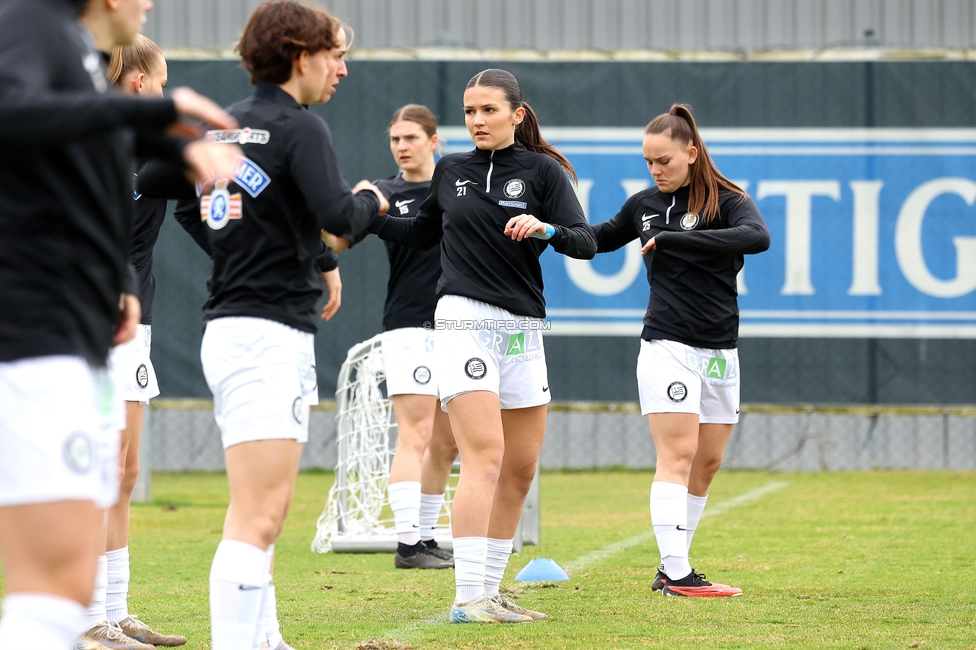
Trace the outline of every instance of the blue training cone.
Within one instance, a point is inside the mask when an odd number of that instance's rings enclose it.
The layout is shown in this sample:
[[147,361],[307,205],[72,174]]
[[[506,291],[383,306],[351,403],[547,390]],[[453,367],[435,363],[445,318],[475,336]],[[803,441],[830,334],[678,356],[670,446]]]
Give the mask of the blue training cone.
[[546,558],[537,558],[530,561],[517,575],[515,579],[519,581],[525,581],[529,582],[534,581],[564,581],[569,580],[569,576],[554,560]]

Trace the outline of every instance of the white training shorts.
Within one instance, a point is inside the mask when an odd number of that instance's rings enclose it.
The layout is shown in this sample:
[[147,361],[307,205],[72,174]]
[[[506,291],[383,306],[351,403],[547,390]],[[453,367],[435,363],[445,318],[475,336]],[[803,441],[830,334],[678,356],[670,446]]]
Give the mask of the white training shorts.
[[422,328],[401,328],[383,332],[382,349],[385,369],[387,392],[389,396],[411,394],[438,396],[438,386],[434,369],[434,331]]
[[201,357],[204,374],[214,397],[215,420],[221,432],[224,449],[245,442],[272,439],[292,439],[304,444],[308,440],[310,406],[318,403],[318,397],[313,335],[271,320],[247,317],[225,317],[207,322],[201,349]]
[[110,354],[108,365],[120,399],[125,401],[147,403],[153,398],[159,395],[158,383],[150,357],[151,341],[151,326],[140,324],[133,340],[113,348]]
[[93,369],[79,356],[50,356],[0,363],[0,503],[0,507],[67,501],[92,501],[100,508],[108,508],[116,502],[118,493],[118,457],[120,441],[116,406],[121,404],[113,393],[113,386],[106,369]]
[[542,333],[543,323],[541,319],[518,315],[481,301],[454,295],[446,295],[439,299],[435,312],[435,351],[440,399],[444,407],[454,396],[473,391],[489,391],[498,395],[502,409],[517,409],[542,405],[551,402]]
[[699,415],[699,423],[732,424],[738,422],[740,387],[739,361],[736,349],[703,349],[668,340],[642,341],[637,366],[637,375],[642,413],[694,413]]

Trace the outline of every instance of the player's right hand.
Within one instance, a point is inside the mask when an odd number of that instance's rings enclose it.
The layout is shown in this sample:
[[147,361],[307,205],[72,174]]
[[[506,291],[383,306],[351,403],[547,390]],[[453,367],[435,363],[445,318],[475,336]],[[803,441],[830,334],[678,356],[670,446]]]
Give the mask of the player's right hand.
[[217,129],[238,129],[238,121],[213,101],[186,87],[180,87],[173,90],[170,96],[175,104],[177,113],[181,117],[197,119],[202,121]]
[[376,195],[380,203],[378,214],[382,215],[387,213],[389,209],[389,202],[379,188],[372,183],[366,180],[360,180],[352,189],[352,193],[355,194],[363,190],[370,190]]
[[202,141],[194,141],[187,145],[183,153],[186,164],[189,169],[190,181],[199,183],[204,194],[208,193],[218,178],[234,178],[243,155],[242,149],[236,145],[220,144]]
[[113,346],[117,346],[135,339],[142,316],[141,311],[141,304],[139,300],[135,295],[129,294],[122,294],[119,303],[119,316],[115,334],[113,338]]
[[336,236],[324,230],[322,232],[321,239],[337,254],[341,253],[349,248],[350,244],[349,240],[341,236]]

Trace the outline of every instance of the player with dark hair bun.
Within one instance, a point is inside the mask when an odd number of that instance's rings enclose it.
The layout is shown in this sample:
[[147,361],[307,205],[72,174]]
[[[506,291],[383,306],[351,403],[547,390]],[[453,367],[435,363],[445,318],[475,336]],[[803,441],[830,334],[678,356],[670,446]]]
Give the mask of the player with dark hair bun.
[[440,244],[442,274],[438,283],[434,328],[439,397],[448,412],[461,456],[461,475],[452,506],[456,593],[450,616],[451,622],[526,623],[546,615],[523,608],[498,592],[526,496],[533,479],[545,432],[549,388],[542,333],[545,311],[540,255],[550,244],[558,253],[589,260],[596,252],[596,242],[571,184],[572,168],[566,159],[542,139],[534,112],[524,101],[516,78],[505,70],[490,69],[471,78],[462,97],[465,122],[476,148],[470,152],[445,155],[436,165],[429,192],[415,218],[377,217],[371,229],[384,239],[425,251]]
[[688,550],[704,509],[709,487],[720,465],[734,424],[738,421],[740,372],[736,347],[738,334],[737,275],[743,265],[743,255],[761,253],[769,248],[770,236],[760,211],[750,197],[715,168],[688,107],[678,104],[648,124],[643,139],[643,153],[656,186],[631,196],[614,218],[595,227],[599,252],[615,251],[635,239],[640,239],[651,292],[643,329],[637,372],[642,412],[646,415],[658,457],[650,498],[651,519],[663,563],[651,588],[670,596],[738,596],[742,589],[707,581],[690,566]]

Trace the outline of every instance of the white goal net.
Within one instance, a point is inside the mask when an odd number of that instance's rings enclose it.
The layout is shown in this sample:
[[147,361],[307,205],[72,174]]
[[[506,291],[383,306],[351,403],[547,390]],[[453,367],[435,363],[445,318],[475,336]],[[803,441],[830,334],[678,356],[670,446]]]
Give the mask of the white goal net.
[[[335,480],[323,512],[317,521],[317,532],[311,546],[313,552],[394,552],[397,542],[392,514],[388,507],[388,486],[389,470],[394,450],[391,444],[391,433],[396,427],[392,404],[381,389],[385,376],[382,352],[382,333],[351,348],[340,370],[337,384],[336,407],[338,460],[335,469]],[[456,475],[452,475],[435,537],[441,545],[451,548],[450,523],[450,506]]]

